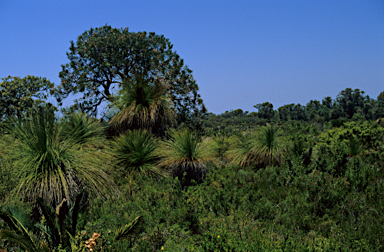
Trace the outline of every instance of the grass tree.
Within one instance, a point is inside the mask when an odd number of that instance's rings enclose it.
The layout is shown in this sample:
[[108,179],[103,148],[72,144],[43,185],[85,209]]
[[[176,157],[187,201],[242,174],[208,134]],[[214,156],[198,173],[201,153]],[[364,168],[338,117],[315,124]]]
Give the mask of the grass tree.
[[143,129],[138,130],[132,130],[115,138],[113,145],[113,153],[114,161],[115,165],[121,169],[126,176],[130,174],[138,174],[158,177],[159,176],[163,176],[163,172],[155,165],[159,158],[156,153],[156,149],[158,146],[158,142],[151,133]]
[[257,132],[251,134],[243,139],[238,141],[237,145],[231,150],[232,162],[241,166],[242,167],[250,166],[254,165],[258,167],[269,165],[279,165],[283,163],[285,158],[284,157],[288,153],[277,128],[271,125],[268,125],[263,127]]
[[[74,197],[80,189],[86,185],[90,192],[99,195],[104,195],[109,196],[117,193],[117,189],[113,182],[104,171],[100,169],[96,162],[90,154],[91,150],[86,148],[82,149],[88,143],[91,138],[84,136],[84,128],[75,126],[70,130],[65,130],[64,125],[57,122],[54,115],[51,111],[45,110],[38,113],[36,111],[29,114],[29,118],[25,118],[22,120],[14,120],[9,124],[4,126],[4,130],[10,134],[14,140],[14,146],[10,152],[19,181],[18,186],[14,191],[28,201],[35,202],[38,197],[42,198],[48,203],[55,206],[65,198],[70,205]],[[99,130],[95,128],[86,134],[90,135],[96,134]]]
[[87,115],[87,114],[80,112],[76,113],[66,115],[66,116],[61,122],[63,129],[61,134],[64,139],[68,137],[72,138],[72,140],[77,142],[81,146],[89,144],[99,144],[102,140],[103,132],[103,128],[98,120]]
[[190,130],[186,128],[181,130],[170,130],[170,138],[164,142],[164,146],[159,149],[159,152],[162,159],[159,166],[167,169],[173,177],[178,177],[182,183],[182,187],[190,185],[193,179],[194,180],[199,183],[203,180],[207,172],[207,168],[205,163],[208,159],[208,154],[200,143],[200,137],[190,131]]
[[205,140],[205,144],[207,148],[208,153],[215,158],[216,158],[221,161],[224,160],[229,160],[229,152],[231,148],[235,141],[235,138],[231,136],[227,136],[219,133],[219,134],[214,135],[212,138],[208,139]]
[[115,97],[112,103],[111,113],[114,114],[109,122],[113,130],[118,133],[121,133],[129,129],[138,129],[143,128],[155,134],[163,134],[167,125],[173,124],[175,120],[175,112],[172,106],[172,102],[168,94],[169,86],[163,79],[159,78],[150,82],[146,80],[141,75],[137,75],[131,80],[124,81],[119,95]]

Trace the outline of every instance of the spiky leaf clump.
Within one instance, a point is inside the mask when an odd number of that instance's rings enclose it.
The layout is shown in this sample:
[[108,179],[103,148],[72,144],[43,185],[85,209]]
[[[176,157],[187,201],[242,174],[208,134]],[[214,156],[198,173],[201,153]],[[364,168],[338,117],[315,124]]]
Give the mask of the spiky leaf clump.
[[17,175],[20,179],[16,192],[26,200],[34,203],[39,196],[52,205],[56,205],[66,198],[70,204],[72,200],[77,193],[83,186],[88,185],[89,191],[99,195],[113,195],[117,193],[117,188],[107,174],[89,160],[89,150],[78,151],[88,142],[77,140],[78,135],[75,128],[70,136],[63,133],[63,124],[59,124],[51,111],[39,111],[39,113],[33,112],[29,114],[29,117],[22,120],[13,120],[11,124],[6,125],[4,128],[14,138],[15,146],[11,151],[10,155],[14,161],[14,167],[17,167]]
[[218,135],[215,135],[211,138],[206,140],[205,144],[210,155],[220,160],[225,160],[229,159],[229,149],[230,151],[232,145],[235,143],[235,139],[233,137],[229,137],[225,135],[220,134],[216,134]]
[[155,152],[158,146],[158,142],[151,133],[145,130],[141,129],[142,130],[133,130],[119,136],[115,138],[113,151],[114,155],[114,161],[117,167],[123,170],[124,174],[127,175],[135,173],[153,176],[162,176],[163,174],[161,170],[156,166],[156,162],[160,159]]
[[26,213],[21,209],[15,207],[6,209],[0,208],[0,217],[7,225],[10,229],[2,229],[0,232],[0,240],[9,240],[14,242],[21,246],[26,251],[31,252],[50,251],[47,245],[37,239],[37,237],[32,233],[31,229],[31,225]]
[[137,234],[142,230],[144,222],[143,216],[137,216],[132,222],[127,224],[124,226],[117,228],[114,233],[114,242],[116,242],[120,240],[128,237]]
[[80,112],[76,113],[70,114],[64,118],[62,122],[63,126],[62,135],[64,139],[69,137],[74,140],[78,144],[83,145],[85,144],[96,143],[102,140],[103,128],[98,120],[87,115],[87,114]]
[[120,91],[119,96],[115,97],[112,104],[112,111],[117,112],[110,121],[110,124],[113,130],[120,133],[130,129],[146,129],[155,134],[162,134],[167,126],[172,125],[175,120],[175,112],[172,106],[172,102],[168,93],[169,85],[162,79],[156,79],[150,82],[144,79],[142,76],[136,75],[134,79],[123,82],[122,90]]
[[159,151],[162,158],[160,166],[168,169],[170,173],[173,177],[177,177],[181,180],[183,185],[190,185],[192,180],[194,180],[199,183],[203,180],[207,172],[207,168],[204,162],[208,160],[208,154],[200,143],[200,138],[196,135],[186,128],[181,130],[171,130],[170,138],[164,142],[164,146]]
[[237,145],[231,152],[233,163],[240,165],[241,167],[245,167],[254,165],[258,167],[262,166],[271,165],[279,165],[283,163],[285,158],[284,157],[287,152],[286,148],[282,141],[277,128],[268,124],[259,131],[255,133],[251,134],[242,141],[239,141]]

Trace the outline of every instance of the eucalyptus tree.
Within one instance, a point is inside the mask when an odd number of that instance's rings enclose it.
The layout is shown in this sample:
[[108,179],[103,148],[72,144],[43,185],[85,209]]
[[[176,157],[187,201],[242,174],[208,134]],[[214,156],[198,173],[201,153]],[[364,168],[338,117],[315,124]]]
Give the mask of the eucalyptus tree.
[[171,99],[179,120],[184,120],[205,112],[204,104],[198,92],[198,86],[192,75],[192,71],[185,65],[183,59],[173,50],[173,46],[169,40],[162,35],[158,35],[152,32],[129,32],[127,27],[119,29],[107,25],[86,31],[78,37],[76,42],[72,41],[67,55],[70,62],[62,66],[62,70],[59,75],[61,79],[61,84],[55,92],[55,96],[59,104],[71,94],[82,93],[82,97],[76,100],[72,110],[79,109],[86,113],[97,114],[97,110],[104,101],[111,101],[114,87],[122,87],[124,81],[128,81],[138,75],[142,76],[148,81],[152,81],[157,77],[162,77],[170,84],[169,89]]
[[323,105],[330,109],[333,108],[334,104],[334,102],[330,96],[328,96],[322,99],[322,105]]
[[45,102],[50,92],[54,86],[54,84],[45,78],[33,76],[27,76],[23,78],[9,76],[1,79],[0,88],[0,119],[3,121],[14,116],[22,117],[27,111],[33,107],[40,106],[44,106],[48,105],[54,107],[50,104],[46,104]]
[[340,108],[340,110],[341,116],[346,117],[350,119],[358,110],[363,108],[364,107],[364,103],[366,99],[369,99],[369,97],[364,95],[366,93],[365,92],[358,89],[354,90],[350,88],[346,88],[346,89],[341,91],[338,95],[336,99],[336,106]]
[[375,110],[375,117],[378,118],[383,118],[384,116],[384,91],[382,92],[381,92],[377,98],[377,106]]
[[292,119],[292,113],[294,109],[295,104],[294,103],[292,104],[287,104],[278,108],[278,109],[280,120],[285,121]]
[[255,108],[258,109],[258,117],[262,118],[269,119],[273,118],[275,111],[273,109],[273,104],[272,104],[268,102],[265,102],[261,104],[254,105]]
[[319,116],[319,112],[321,111],[322,107],[320,101],[316,100],[311,100],[306,104],[305,109],[306,113],[307,113],[306,117],[311,120]]

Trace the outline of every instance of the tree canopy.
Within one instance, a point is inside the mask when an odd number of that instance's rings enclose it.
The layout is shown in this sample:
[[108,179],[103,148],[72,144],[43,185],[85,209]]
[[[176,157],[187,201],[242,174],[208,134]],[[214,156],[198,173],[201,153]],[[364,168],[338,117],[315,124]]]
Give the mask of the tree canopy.
[[272,104],[268,102],[265,102],[261,104],[254,105],[255,108],[258,109],[258,115],[260,118],[271,119],[274,115],[273,105]]
[[111,101],[114,87],[121,87],[123,82],[131,79],[135,76],[140,75],[148,81],[152,81],[158,77],[165,79],[169,84],[169,92],[179,120],[183,120],[206,111],[203,102],[198,93],[198,86],[192,75],[192,72],[176,52],[172,50],[173,46],[169,40],[162,35],[158,35],[154,33],[138,32],[129,32],[127,28],[116,29],[107,25],[86,31],[78,37],[76,43],[72,41],[67,55],[70,62],[62,66],[62,70],[59,75],[62,83],[54,94],[60,106],[63,100],[71,94],[81,93],[84,95],[76,100],[71,110],[79,109],[84,112],[96,115],[100,104],[105,101]]
[[49,94],[49,90],[53,88],[54,84],[45,78],[33,76],[27,76],[23,78],[9,76],[1,79],[0,88],[0,119],[5,120],[13,116],[17,116],[19,117],[29,109],[33,107],[33,106],[46,105],[45,100]]
[[364,96],[365,92],[358,89],[354,90],[350,88],[346,88],[346,89],[341,91],[338,95],[336,99],[336,102],[341,111],[341,116],[344,116],[348,118],[352,118],[353,115],[357,112],[358,112],[358,109],[362,109],[364,106],[365,101],[368,100],[369,102],[369,98],[368,96]]

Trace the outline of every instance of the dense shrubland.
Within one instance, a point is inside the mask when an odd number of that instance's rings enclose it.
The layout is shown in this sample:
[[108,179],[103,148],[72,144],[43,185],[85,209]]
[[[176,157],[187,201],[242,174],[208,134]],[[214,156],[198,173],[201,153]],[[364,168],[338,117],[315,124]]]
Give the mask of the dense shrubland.
[[[0,251],[207,251],[382,251],[384,242],[384,144],[384,91],[375,101],[359,90],[345,89],[333,100],[328,96],[321,101],[311,100],[307,105],[289,104],[274,110],[272,103],[266,102],[255,105],[256,111],[251,113],[238,109],[218,115],[206,112],[190,70],[183,63],[168,40],[153,33],[129,33],[127,29],[115,29],[105,26],[82,33],[76,44],[72,42],[68,56],[71,62],[63,66],[61,86],[57,87],[44,78],[29,76],[25,78],[6,77],[1,84],[0,171]],[[48,97],[41,90],[55,96],[59,105],[69,94],[83,92],[84,96],[69,108],[61,108],[61,115],[57,115],[58,108],[43,100]],[[108,102],[106,112],[98,119],[94,117],[102,101]],[[118,84],[119,92],[111,95],[113,84]],[[13,96],[16,89],[19,93],[20,102]],[[128,48],[132,54],[120,54]],[[21,87],[29,87],[30,93]]]
[[[92,185],[85,187],[80,206],[75,233],[58,247],[54,246],[49,235],[42,235],[43,230],[49,234],[54,233],[43,214],[36,214],[36,203],[17,191],[24,179],[16,174],[28,171],[27,164],[21,165],[13,151],[23,140],[11,134],[2,134],[1,185],[1,203],[5,213],[28,220],[27,232],[34,244],[56,251],[81,251],[88,244],[94,232],[98,244],[93,251],[154,251],[163,249],[169,251],[326,251],[382,250],[383,239],[384,181],[383,164],[384,156],[383,143],[383,127],[375,121],[359,121],[347,120],[337,127],[329,123],[316,123],[292,120],[265,126],[254,126],[255,130],[236,135],[217,133],[211,137],[201,136],[185,128],[169,131],[163,139],[145,130],[130,130],[120,136],[111,138],[100,136],[89,140],[85,133],[77,133],[77,146],[71,149],[79,163],[92,162],[93,167],[112,179],[114,184],[102,183],[104,187],[113,188],[118,187],[119,192],[108,198],[92,192]],[[12,228],[6,221],[1,223],[2,230],[11,230],[16,237],[13,241],[3,233],[0,245],[8,251],[24,250],[14,241],[23,237],[19,226]],[[74,119],[68,119],[56,122],[58,128],[83,127],[86,116],[75,115],[71,118],[83,118],[83,126]],[[70,227],[74,208],[69,201],[65,219]],[[115,232],[123,233],[124,224],[131,225],[119,239]],[[55,217],[56,200],[50,216]],[[73,194],[81,192],[72,188]],[[70,141],[68,136],[61,141]]]

